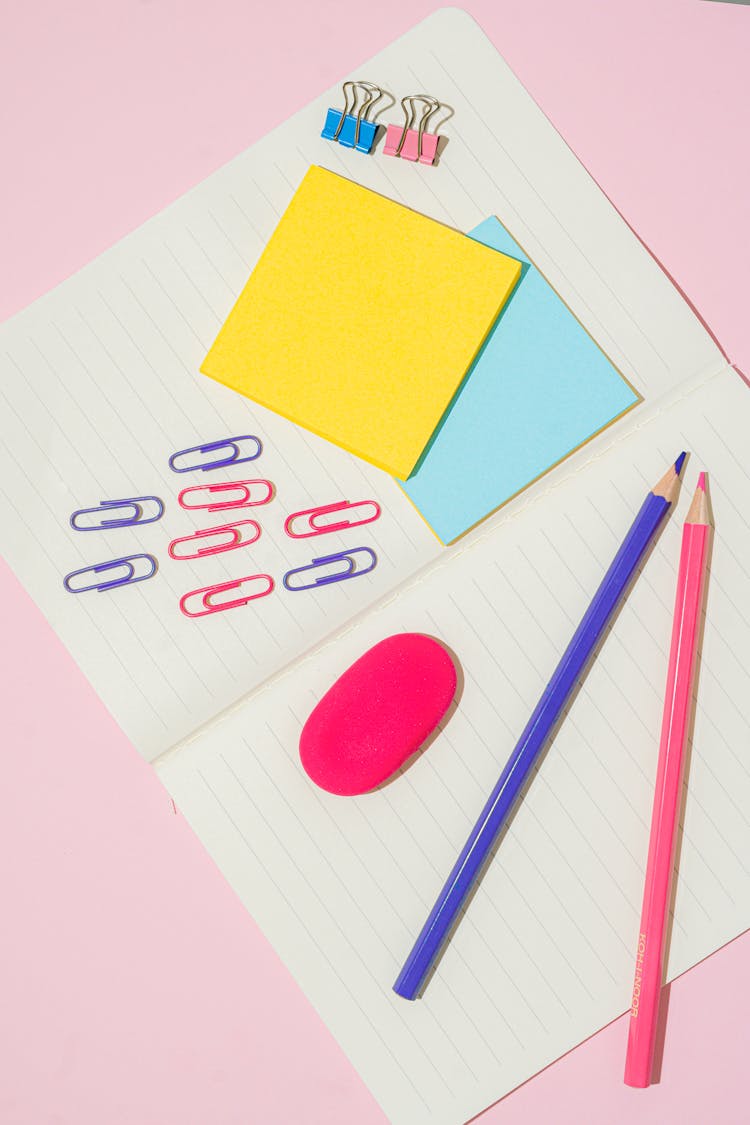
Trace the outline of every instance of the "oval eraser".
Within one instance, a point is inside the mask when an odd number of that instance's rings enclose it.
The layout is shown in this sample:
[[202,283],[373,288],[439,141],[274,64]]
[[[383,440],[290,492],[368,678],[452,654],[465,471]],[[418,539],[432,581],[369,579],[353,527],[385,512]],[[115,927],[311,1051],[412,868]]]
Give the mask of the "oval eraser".
[[358,795],[373,789],[394,774],[431,734],[447,710],[455,694],[457,677],[453,658],[439,642],[423,634],[401,633],[384,639],[369,650],[345,671],[320,700],[306,721],[300,736],[300,759],[309,777],[324,790],[339,795]]

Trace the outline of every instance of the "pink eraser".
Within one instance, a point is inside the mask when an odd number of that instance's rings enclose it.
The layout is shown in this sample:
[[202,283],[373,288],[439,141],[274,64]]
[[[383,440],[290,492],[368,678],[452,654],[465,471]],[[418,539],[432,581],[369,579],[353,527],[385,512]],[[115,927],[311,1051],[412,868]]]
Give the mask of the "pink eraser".
[[306,721],[300,736],[300,757],[305,771],[316,784],[328,792],[340,795],[362,794],[376,787],[396,772],[410,756],[416,752],[439,723],[454,697],[457,681],[456,670],[451,655],[439,642],[423,634],[403,633],[386,638],[369,650],[345,671],[320,700]]

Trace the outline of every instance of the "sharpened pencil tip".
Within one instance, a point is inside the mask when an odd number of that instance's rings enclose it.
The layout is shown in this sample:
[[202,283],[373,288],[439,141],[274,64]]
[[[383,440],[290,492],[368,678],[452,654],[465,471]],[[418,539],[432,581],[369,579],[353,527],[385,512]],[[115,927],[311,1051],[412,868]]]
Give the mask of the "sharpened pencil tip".
[[705,472],[700,472],[697,484],[697,488],[704,492],[705,492],[705,476],[706,476]]
[[677,476],[679,476],[685,459],[687,455],[686,451],[683,451],[678,457],[674,465],[675,472]]

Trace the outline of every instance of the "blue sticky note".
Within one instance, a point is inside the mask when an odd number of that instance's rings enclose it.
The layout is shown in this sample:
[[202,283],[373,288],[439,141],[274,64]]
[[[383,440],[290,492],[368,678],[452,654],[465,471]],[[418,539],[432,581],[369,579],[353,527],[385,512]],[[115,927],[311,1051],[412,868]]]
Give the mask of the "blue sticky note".
[[471,232],[471,237],[524,263],[521,278],[480,351],[459,392],[410,478],[400,485],[444,544],[454,541],[636,403],[640,399],[501,224],[495,217],[486,220]]

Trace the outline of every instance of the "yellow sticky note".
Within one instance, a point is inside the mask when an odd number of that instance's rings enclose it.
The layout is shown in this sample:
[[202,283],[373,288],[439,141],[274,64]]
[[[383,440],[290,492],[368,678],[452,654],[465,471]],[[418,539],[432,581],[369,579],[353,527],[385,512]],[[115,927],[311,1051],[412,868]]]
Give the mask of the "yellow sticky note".
[[310,167],[202,365],[205,374],[404,480],[412,471],[520,274],[519,262],[361,186],[318,167]]

